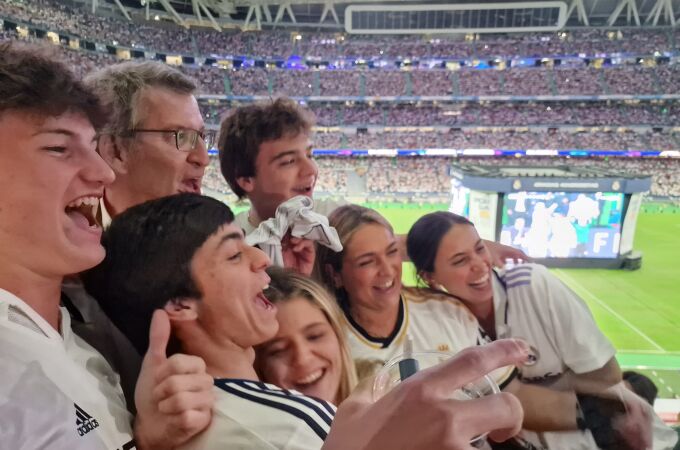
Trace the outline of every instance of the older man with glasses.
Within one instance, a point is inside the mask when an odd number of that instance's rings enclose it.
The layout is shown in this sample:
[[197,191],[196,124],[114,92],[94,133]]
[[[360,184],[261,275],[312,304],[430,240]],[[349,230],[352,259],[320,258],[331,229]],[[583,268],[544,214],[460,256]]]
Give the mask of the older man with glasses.
[[148,200],[183,192],[200,193],[205,167],[209,164],[208,150],[215,139],[215,133],[206,129],[194,93],[196,89],[195,82],[178,70],[157,62],[147,61],[143,62],[128,62],[108,67],[88,76],[85,82],[93,89],[111,114],[111,120],[100,134],[98,151],[115,172],[116,181],[106,189],[101,210],[102,223],[106,226],[112,217],[133,206]]

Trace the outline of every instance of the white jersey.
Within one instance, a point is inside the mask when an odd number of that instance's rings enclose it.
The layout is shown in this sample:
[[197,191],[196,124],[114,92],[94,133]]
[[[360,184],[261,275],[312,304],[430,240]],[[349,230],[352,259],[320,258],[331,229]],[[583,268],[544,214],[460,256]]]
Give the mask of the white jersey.
[[[588,307],[579,297],[543,266],[535,264],[522,264],[506,271],[497,273],[493,280],[496,331],[499,338],[522,338],[532,346],[537,359],[535,364],[519,367],[519,377],[523,382],[534,383],[557,389],[570,389],[570,376],[589,372],[599,369],[615,356],[616,350],[597,326]],[[523,431],[523,437],[532,443],[554,450],[598,449],[589,431],[535,433]],[[656,437],[665,434],[655,423],[655,449],[673,448],[659,442]]]
[[321,448],[329,430],[335,413],[335,407],[327,402],[306,396],[295,391],[285,390],[272,385],[256,381],[233,379],[216,379],[215,383],[216,397],[212,421],[208,429],[182,446],[180,450],[266,449],[299,450],[317,450]]
[[[477,320],[464,304],[452,297],[425,289],[411,288],[404,287],[402,291],[399,313],[396,326],[391,335],[385,338],[376,338],[371,336],[345,311],[344,317],[347,325],[350,351],[362,378],[371,374],[392,358],[403,353],[403,343],[407,334],[412,338],[414,352],[434,351],[447,352],[454,354],[468,347],[474,346],[483,342]],[[513,366],[495,370],[491,375],[502,388],[513,379],[515,371]]]
[[60,322],[61,334],[53,328],[27,304],[9,292],[0,289],[0,363],[2,378],[0,385],[0,441],[3,448],[22,450],[45,448],[77,450],[103,450],[134,449],[131,424],[132,418],[127,410],[117,374],[100,354],[72,332],[68,311],[61,307]]
[[[318,213],[327,217],[336,209],[349,203],[343,200],[335,200],[328,198],[326,199],[314,200],[313,211]],[[256,229],[248,220],[250,210],[245,210],[236,215],[234,221],[240,228],[244,230],[244,234],[247,235]]]

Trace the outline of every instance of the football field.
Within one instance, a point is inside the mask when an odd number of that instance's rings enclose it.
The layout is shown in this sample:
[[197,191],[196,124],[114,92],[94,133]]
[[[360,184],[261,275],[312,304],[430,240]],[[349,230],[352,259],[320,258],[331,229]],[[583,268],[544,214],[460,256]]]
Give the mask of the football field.
[[[636,271],[581,269],[554,269],[553,272],[585,300],[589,306],[599,326],[618,349],[618,359],[623,367],[643,372],[652,378],[659,388],[659,396],[667,398],[680,398],[680,209],[651,205],[643,207],[639,218],[633,247],[643,253],[642,268]],[[401,206],[372,204],[368,205],[377,209],[392,223],[397,233],[406,233],[414,221],[423,214],[438,209],[445,209],[447,205],[405,205]],[[404,282],[411,284],[414,280],[413,268],[407,264],[404,271]]]

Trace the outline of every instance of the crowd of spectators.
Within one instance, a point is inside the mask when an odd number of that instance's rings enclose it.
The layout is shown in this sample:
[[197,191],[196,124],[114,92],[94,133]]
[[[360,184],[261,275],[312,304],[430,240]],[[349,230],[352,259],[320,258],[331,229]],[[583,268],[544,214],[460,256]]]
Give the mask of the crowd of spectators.
[[603,84],[603,80],[600,78],[602,71],[592,68],[560,68],[550,72],[554,78],[555,86],[557,93],[561,95],[594,95],[603,94],[605,91]]
[[[651,195],[665,197],[680,198],[680,159],[612,157],[608,158],[524,157],[462,157],[458,158],[446,157],[370,157],[364,158],[342,157],[317,157],[316,161],[319,168],[319,175],[315,191],[321,196],[339,196],[348,194],[348,180],[351,172],[364,180],[365,194],[424,194],[447,195],[450,191],[450,168],[453,163],[499,166],[568,166],[585,167],[629,174],[652,176]],[[204,179],[204,184],[207,189],[226,195],[236,200],[220,173],[218,158],[212,157]]]
[[463,70],[453,74],[457,76],[458,86],[458,94],[464,96],[487,95],[501,95],[503,86],[502,82],[503,76],[502,71],[490,70]]
[[547,69],[543,68],[514,68],[503,70],[483,70],[465,69],[457,71],[448,71],[440,69],[404,71],[371,69],[367,70],[322,70],[246,69],[229,71],[224,74],[231,79],[231,93],[235,95],[267,95],[280,93],[292,96],[400,96],[407,95],[430,96],[482,96],[505,95],[525,96],[546,95],[665,94],[679,93],[680,69],[674,66],[645,67],[568,68]]
[[602,130],[598,128],[518,128],[514,129],[502,128],[453,128],[431,131],[384,131],[380,129],[371,129],[354,133],[340,131],[317,133],[315,142],[316,148],[329,149],[425,149],[438,148],[461,149],[490,149],[513,150],[541,149],[568,150],[578,149],[587,150],[656,150],[667,151],[680,149],[680,135],[667,132],[649,131],[641,132],[630,131],[624,132],[613,129]]
[[378,74],[371,72],[365,72],[365,91],[367,95],[376,96],[398,96],[407,94],[406,89],[406,81],[407,73],[400,71],[383,71]]
[[[335,127],[315,133],[315,147],[328,149],[445,148],[672,150],[680,149],[680,135],[661,128],[680,124],[680,107],[673,103],[572,102],[410,103],[401,104],[352,102],[346,104],[312,103],[319,127]],[[201,28],[184,28],[163,20],[147,22],[133,13],[133,22],[112,15],[104,16],[54,0],[27,0],[0,2],[0,18],[109,45],[196,55],[247,55],[269,58],[296,55],[322,60],[338,57],[415,59],[432,57],[465,58],[560,55],[645,54],[678,50],[680,31],[611,31],[599,30],[433,38],[341,35],[336,33],[293,33],[281,31],[237,33]],[[513,68],[502,70],[401,70],[387,69],[297,70],[254,68],[226,70],[218,66],[181,66],[182,70],[198,79],[202,94],[322,96],[575,95],[680,93],[680,66]],[[349,172],[366,173],[366,188],[370,193],[402,188],[409,192],[439,192],[448,189],[447,163],[442,159],[384,159],[349,160],[337,157],[321,164],[321,191],[346,193]],[[680,195],[678,160],[609,159],[605,164],[627,170],[648,170],[655,173],[654,192],[658,195]],[[80,77],[99,67],[117,62],[117,57],[108,53],[73,49],[58,46]],[[231,105],[220,103],[202,107],[208,123],[216,124]],[[213,164],[205,177],[207,187],[229,192]],[[2,29],[2,39],[17,38],[17,31]],[[429,127],[425,130],[392,130],[379,127]],[[648,128],[631,131],[617,128],[643,125]],[[590,164],[602,161],[578,159],[578,163]]]
[[[554,55],[583,55],[612,54],[620,52],[646,54],[677,49],[679,40],[669,31],[630,30],[620,31],[591,30],[554,33],[536,33],[474,36],[470,39],[459,37],[449,37],[432,39],[416,36],[405,37],[345,35],[334,33],[294,33],[275,31],[240,33],[230,32],[218,32],[209,28],[184,28],[165,21],[143,21],[133,13],[132,23],[120,17],[94,15],[88,9],[72,7],[55,0],[23,0],[0,3],[0,15],[8,19],[83,38],[106,44],[121,45],[140,49],[200,55],[242,55],[266,57],[288,57],[295,53],[314,58],[352,57],[361,58],[385,57],[414,59],[432,56],[465,57],[498,57]],[[444,78],[442,90],[451,89]],[[436,84],[426,80],[427,85]]]
[[[317,131],[315,142],[318,148],[328,149],[429,148],[565,149],[640,150],[676,150],[680,148],[679,135],[673,133],[674,127],[680,123],[680,106],[673,103],[612,103],[596,102],[496,103],[471,103],[450,105],[384,104],[313,104],[308,106],[316,117]],[[202,104],[202,109],[206,122],[216,125],[231,106]]]
[[325,71],[319,72],[320,88],[320,95],[339,96],[352,96],[365,95],[365,89],[362,93],[361,84],[362,74],[355,71],[345,70],[339,71]]
[[[288,69],[255,67],[226,69],[209,65],[195,66],[183,65],[183,69],[197,77],[202,85],[201,92],[206,94],[246,96],[274,96],[278,95],[299,96],[402,96],[407,95],[430,96],[477,96],[510,95],[522,96],[545,95],[670,94],[680,93],[680,65],[605,67],[508,68],[504,70],[479,70],[467,68],[453,71],[438,69],[425,70],[365,69],[318,70],[314,69],[294,70]],[[84,73],[96,67],[116,61],[115,57],[106,53],[83,50],[79,58],[69,52],[77,72]],[[0,3],[0,14],[5,7],[22,10],[13,3]],[[105,20],[96,16],[83,15],[71,20],[78,22],[88,17],[99,20]],[[162,28],[151,30],[163,36],[172,32]],[[14,37],[11,32],[3,31],[5,38]],[[192,37],[190,42],[200,42]],[[147,25],[140,28],[154,28]],[[167,42],[174,41],[168,36]]]
[[64,33],[81,39],[85,39],[108,45],[117,45],[141,49],[161,51],[172,51],[189,54],[196,53],[192,37],[191,30],[169,24],[165,26],[159,23],[136,21],[131,22],[118,18],[96,15],[83,8],[74,8],[56,0],[27,0],[25,1],[6,1],[0,2],[0,16],[22,23],[36,26],[46,30]]
[[385,58],[416,59],[427,57],[467,58],[557,55],[561,56],[578,55],[592,56],[618,53],[649,54],[677,49],[678,43],[675,34],[669,31],[628,30],[610,31],[597,29],[554,33],[534,33],[503,35],[474,35],[433,38],[417,36],[375,36],[347,35],[340,33],[306,33],[275,31],[239,33],[233,32],[220,32],[208,27],[186,28],[165,20],[146,21],[140,10],[127,9],[133,20],[128,22],[116,8],[99,10],[100,14],[92,14],[86,3],[81,7],[73,7],[57,0],[15,0],[0,3],[0,15],[6,18],[102,43],[192,55],[252,56],[270,58],[277,57],[286,58],[294,54],[309,58]]
[[317,162],[319,173],[315,189],[319,193],[323,193],[333,195],[343,195],[347,194],[349,171],[364,173],[365,167],[360,166],[360,161],[356,161],[352,159],[348,158],[324,157],[326,158],[318,158]]
[[[334,126],[415,126],[419,127],[476,125],[485,126],[567,125],[671,125],[676,118],[680,110],[671,106],[643,104],[636,105],[593,103],[585,104],[573,102],[517,103],[496,102],[483,104],[470,102],[468,103],[444,104],[437,105],[410,103],[347,103],[335,104],[313,103],[308,106],[315,113],[317,125],[325,127]],[[216,116],[210,111],[223,107],[213,106],[204,106],[205,117]]]
[[674,66],[661,66],[656,68],[657,78],[659,89],[662,92],[670,94],[676,94],[680,93],[680,70]]
[[450,192],[450,177],[449,172],[450,160],[446,158],[372,158],[368,160],[368,170],[366,174],[366,190],[370,194],[407,193],[412,194],[427,193],[442,194]]
[[544,69],[516,69],[512,70],[507,70],[503,72],[503,93],[509,95],[518,95],[522,96],[554,93],[551,87],[550,74],[548,70]]
[[611,69],[602,72],[604,76],[609,93],[614,94],[628,94],[632,92],[639,94],[654,94],[658,93],[658,83],[654,71],[636,67],[625,67],[621,68]]
[[421,70],[417,71],[411,72],[412,94],[418,96],[427,95],[431,95],[432,92],[438,92],[442,95],[453,95],[458,92],[454,92],[454,85],[450,72],[439,70],[435,71],[429,70]]
[[231,93],[235,95],[255,95],[266,96],[270,94],[269,73],[263,69],[259,68],[252,68],[254,69],[233,70],[228,72],[227,79],[228,77]]
[[290,95],[289,92],[296,92],[298,96],[311,96],[316,94],[315,89],[315,81],[314,72],[298,70],[294,71],[282,71],[280,70],[273,73],[272,81],[273,83],[273,90],[275,95]]

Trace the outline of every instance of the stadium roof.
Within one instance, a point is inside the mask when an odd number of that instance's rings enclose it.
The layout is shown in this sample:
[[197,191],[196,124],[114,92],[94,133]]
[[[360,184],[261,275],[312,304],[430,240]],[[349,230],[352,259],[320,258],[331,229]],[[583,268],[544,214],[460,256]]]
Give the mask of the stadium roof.
[[[424,4],[432,5],[432,9],[463,8],[467,10],[464,22],[491,23],[498,29],[511,28],[513,32],[527,29],[517,25],[518,10],[530,8],[539,12],[529,12],[534,16],[543,15],[539,8],[548,8],[547,4],[557,5],[564,9],[564,20],[559,24],[568,27],[662,27],[675,26],[680,19],[680,0],[561,0],[557,1],[537,0],[493,0],[493,3],[506,5],[496,11],[488,12],[489,1],[458,0],[454,1],[436,0],[423,1],[401,0],[355,0],[351,1],[331,0],[103,0],[72,0],[85,3],[95,9],[104,5],[113,8],[127,17],[140,16],[148,20],[170,20],[186,26],[201,25],[222,29],[277,29],[345,31],[346,13],[360,5],[378,8],[382,21],[388,22],[388,28],[399,14],[388,10],[396,6],[403,10],[422,8]],[[434,11],[435,16],[425,14],[411,15],[408,19],[414,34],[420,33],[419,29],[428,29],[427,21],[436,20],[436,14],[445,14],[441,11]],[[455,33],[460,26],[455,26],[440,31]]]

